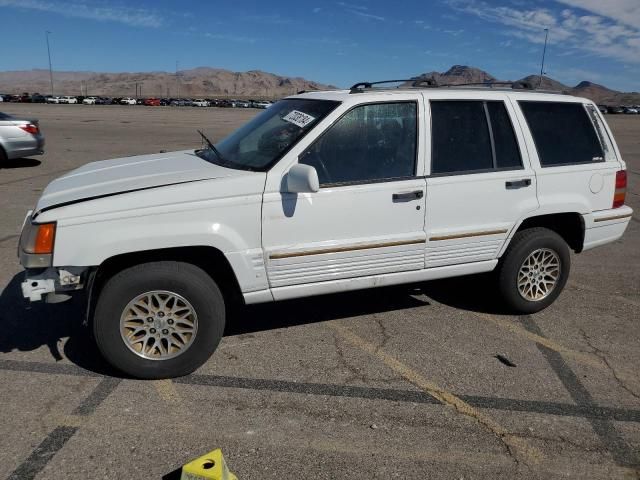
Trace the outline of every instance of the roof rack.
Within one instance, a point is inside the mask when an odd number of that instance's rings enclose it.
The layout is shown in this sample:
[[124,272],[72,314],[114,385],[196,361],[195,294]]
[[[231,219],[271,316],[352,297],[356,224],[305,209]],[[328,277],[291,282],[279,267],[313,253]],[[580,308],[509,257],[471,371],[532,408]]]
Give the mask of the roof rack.
[[[501,81],[479,82],[474,82],[458,84],[439,84],[435,78],[431,77],[418,77],[409,79],[379,81],[373,82],[360,82],[353,85],[350,89],[350,93],[362,93],[367,89],[371,89],[375,85],[404,82],[403,83],[411,82],[411,88],[439,88],[437,87],[446,88],[477,86],[492,88],[495,86],[504,86],[516,90],[537,90],[532,83],[523,81]],[[397,88],[403,88],[401,85]]]
[[431,77],[427,78],[418,78],[404,79],[388,80],[372,82],[361,82],[357,83],[350,87],[350,93],[362,93],[366,89],[371,89],[375,85],[404,82],[403,83],[411,82],[411,87],[417,87],[424,86],[433,87],[438,86],[437,82]]

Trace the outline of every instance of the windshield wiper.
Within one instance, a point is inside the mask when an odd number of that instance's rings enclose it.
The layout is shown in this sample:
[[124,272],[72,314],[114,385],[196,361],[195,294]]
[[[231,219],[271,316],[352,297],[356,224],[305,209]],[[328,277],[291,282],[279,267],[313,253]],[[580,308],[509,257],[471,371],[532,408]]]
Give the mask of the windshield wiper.
[[215,146],[206,136],[202,131],[198,130],[197,131],[208,146],[222,162],[226,162],[224,158],[220,152]]

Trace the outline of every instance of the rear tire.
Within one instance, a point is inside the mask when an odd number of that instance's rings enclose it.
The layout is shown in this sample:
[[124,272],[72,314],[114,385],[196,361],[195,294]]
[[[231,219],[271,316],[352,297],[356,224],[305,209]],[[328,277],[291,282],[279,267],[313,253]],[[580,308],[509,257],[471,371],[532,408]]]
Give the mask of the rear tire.
[[552,304],[562,291],[567,281],[570,270],[570,254],[568,244],[555,232],[546,228],[536,227],[517,232],[507,249],[500,262],[498,269],[498,285],[500,294],[508,307],[516,313],[527,314],[538,312]]
[[0,167],[8,161],[8,157],[6,153],[3,148],[3,147],[0,146]]
[[93,326],[95,340],[102,355],[109,363],[126,374],[143,379],[171,378],[189,374],[206,362],[216,349],[222,337],[225,323],[225,303],[219,288],[210,276],[198,267],[187,263],[166,261],[140,264],[123,270],[107,280],[99,295],[95,312]]

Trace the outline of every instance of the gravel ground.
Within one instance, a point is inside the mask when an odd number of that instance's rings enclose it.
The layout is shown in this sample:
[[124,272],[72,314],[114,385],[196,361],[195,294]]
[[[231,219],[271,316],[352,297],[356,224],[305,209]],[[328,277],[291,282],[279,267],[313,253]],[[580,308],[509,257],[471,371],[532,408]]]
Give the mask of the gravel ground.
[[256,114],[254,110],[4,104],[3,112],[38,117],[47,139],[46,155],[0,165],[0,385],[0,478],[76,479],[167,478],[182,464],[213,449],[222,448],[230,468],[240,479],[327,478],[639,478],[640,458],[640,242],[640,116],[608,116],[629,168],[628,202],[636,211],[625,236],[619,242],[573,257],[572,276],[564,293],[550,308],[536,315],[517,317],[501,314],[483,277],[472,277],[248,307],[236,313],[216,354],[194,375],[172,381],[136,381],[119,377],[105,365],[78,324],[79,303],[27,306],[20,297],[20,268],[15,253],[21,222],[49,180],[92,160],[199,146],[198,127],[217,140]]

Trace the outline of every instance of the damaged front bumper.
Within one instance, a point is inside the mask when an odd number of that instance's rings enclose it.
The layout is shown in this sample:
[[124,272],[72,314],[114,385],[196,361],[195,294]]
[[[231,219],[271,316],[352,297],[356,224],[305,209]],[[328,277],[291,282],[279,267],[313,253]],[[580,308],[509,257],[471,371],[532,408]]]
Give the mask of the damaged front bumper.
[[32,302],[44,300],[48,303],[58,303],[68,300],[74,292],[84,289],[88,279],[89,267],[50,267],[45,269],[27,269],[25,272],[25,279],[21,285],[23,296]]

